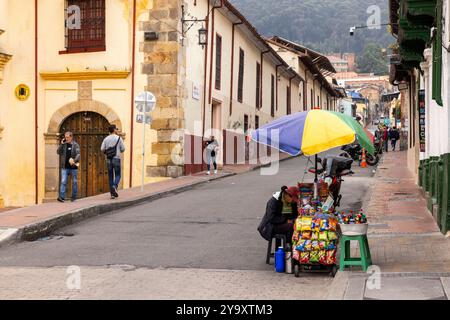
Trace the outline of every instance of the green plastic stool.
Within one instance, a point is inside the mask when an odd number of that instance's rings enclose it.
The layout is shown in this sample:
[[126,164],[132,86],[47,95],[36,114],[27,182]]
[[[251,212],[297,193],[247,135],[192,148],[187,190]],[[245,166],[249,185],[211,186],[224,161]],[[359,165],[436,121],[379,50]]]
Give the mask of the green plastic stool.
[[[372,265],[372,261],[368,242],[367,235],[347,236],[343,235],[340,241],[341,245],[340,246],[341,250],[340,255],[340,271],[344,271],[346,266],[361,266],[364,272],[366,272],[369,266]],[[360,250],[360,258],[352,258],[351,256],[350,245],[351,241],[358,241]]]

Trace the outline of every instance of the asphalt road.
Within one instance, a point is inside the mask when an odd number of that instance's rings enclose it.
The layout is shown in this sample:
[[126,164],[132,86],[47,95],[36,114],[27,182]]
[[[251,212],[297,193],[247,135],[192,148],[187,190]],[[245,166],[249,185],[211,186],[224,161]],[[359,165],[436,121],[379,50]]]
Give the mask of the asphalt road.
[[[159,268],[157,267],[247,270],[272,270],[273,266],[265,266],[265,256],[267,243],[256,230],[265,210],[266,202],[283,185],[294,185],[302,178],[306,162],[305,158],[294,158],[281,163],[279,173],[273,176],[261,176],[259,170],[223,179],[198,186],[188,191],[151,202],[87,220],[59,231],[74,236],[58,237],[31,242],[24,242],[0,249],[0,266],[46,267],[75,265],[84,266],[132,265],[138,267]],[[370,184],[371,168],[365,169],[355,168],[356,175],[345,178],[342,188],[343,199],[341,204],[343,209],[359,209]],[[311,173],[305,176],[305,182],[314,180]]]

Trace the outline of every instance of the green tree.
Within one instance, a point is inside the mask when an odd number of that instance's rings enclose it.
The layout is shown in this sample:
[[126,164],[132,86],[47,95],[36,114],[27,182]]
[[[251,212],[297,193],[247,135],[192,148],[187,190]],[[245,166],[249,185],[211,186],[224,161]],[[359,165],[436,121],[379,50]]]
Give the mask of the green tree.
[[386,58],[382,51],[383,48],[378,44],[374,43],[368,43],[365,47],[362,55],[357,58],[358,71],[362,73],[373,73],[379,75],[384,75],[388,73],[388,63]]

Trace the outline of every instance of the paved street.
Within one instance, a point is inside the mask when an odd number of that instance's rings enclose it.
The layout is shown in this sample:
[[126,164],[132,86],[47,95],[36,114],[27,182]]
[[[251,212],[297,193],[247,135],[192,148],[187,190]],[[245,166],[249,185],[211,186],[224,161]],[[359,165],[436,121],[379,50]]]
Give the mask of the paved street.
[[[256,281],[246,271],[266,271],[260,282],[259,297],[264,297],[267,293],[264,288],[271,283],[270,279],[280,276],[272,272],[273,266],[264,265],[267,242],[261,238],[256,229],[265,209],[265,205],[270,196],[283,184],[294,185],[302,176],[307,161],[301,157],[281,162],[280,172],[274,176],[261,176],[259,170],[253,171],[195,187],[191,190],[165,198],[88,220],[61,230],[56,234],[63,234],[67,236],[56,236],[33,242],[24,242],[0,249],[0,266],[5,267],[28,267],[40,269],[16,269],[33,279],[33,272],[40,275],[62,271],[51,267],[76,265],[92,274],[98,272],[105,275],[112,271],[107,266],[124,265],[142,268],[141,274],[147,275],[141,281],[149,277],[167,275],[167,280],[176,278],[176,272],[164,272],[160,269],[151,270],[155,268],[175,268],[181,273],[185,267],[188,275],[207,279],[211,269],[234,270],[230,273],[221,273],[229,284],[234,284],[236,288],[251,284]],[[344,179],[342,208],[358,210],[369,186],[372,169],[363,169],[355,168],[357,175]],[[326,277],[308,276],[297,281],[307,286],[311,281],[325,285],[330,279]],[[3,281],[11,281],[11,268],[5,268],[0,270]],[[125,287],[130,273],[124,273],[120,275]],[[282,281],[293,282],[293,276],[281,275]],[[313,177],[309,173],[304,181],[311,181]],[[206,282],[199,281],[198,286],[211,285]],[[319,298],[327,292],[323,291],[320,295],[312,296]],[[137,292],[135,298],[142,297]],[[59,284],[66,287],[64,282]],[[239,297],[245,298],[245,294]]]

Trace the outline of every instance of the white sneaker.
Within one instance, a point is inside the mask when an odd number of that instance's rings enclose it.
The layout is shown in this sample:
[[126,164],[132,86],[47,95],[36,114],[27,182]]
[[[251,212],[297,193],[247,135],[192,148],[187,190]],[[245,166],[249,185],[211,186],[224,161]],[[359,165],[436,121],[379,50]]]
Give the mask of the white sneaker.
[[214,170],[214,174],[217,174],[219,172],[216,170]]
[[210,175],[211,174],[210,171],[206,171],[208,172],[205,174]]

